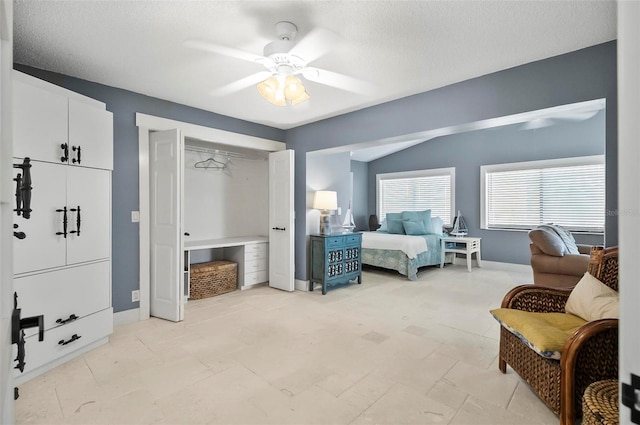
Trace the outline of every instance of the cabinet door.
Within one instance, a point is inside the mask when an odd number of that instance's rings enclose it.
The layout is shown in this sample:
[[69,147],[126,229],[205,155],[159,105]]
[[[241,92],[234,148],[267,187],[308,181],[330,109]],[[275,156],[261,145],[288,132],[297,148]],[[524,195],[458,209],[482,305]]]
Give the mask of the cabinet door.
[[67,98],[38,87],[14,80],[13,87],[13,119],[14,129],[13,156],[21,158],[28,157],[34,159],[56,163],[61,163],[64,152],[60,145],[67,143],[68,125],[68,107]]
[[[69,134],[70,156],[69,164],[74,165],[112,170],[113,166],[113,117],[111,112],[74,99],[69,99]],[[78,164],[78,156],[80,152],[80,161]]]
[[67,167],[67,192],[68,226],[69,233],[67,237],[67,264],[72,264],[106,258],[110,257],[110,252],[111,172],[106,170],[77,167]]
[[17,274],[60,266],[64,266],[66,262],[66,256],[65,252],[66,240],[63,235],[55,234],[63,231],[63,213],[55,210],[64,208],[66,199],[66,171],[69,166],[36,161],[32,161],[31,175],[32,179],[31,218],[27,219],[16,217],[13,222],[19,226],[17,230],[26,233],[25,239],[14,239],[14,274]]

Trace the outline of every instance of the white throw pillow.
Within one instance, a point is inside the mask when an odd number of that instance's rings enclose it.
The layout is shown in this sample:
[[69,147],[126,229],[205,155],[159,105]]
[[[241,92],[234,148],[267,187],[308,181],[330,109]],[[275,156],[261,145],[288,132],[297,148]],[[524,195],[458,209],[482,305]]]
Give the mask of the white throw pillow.
[[565,312],[578,316],[587,321],[591,321],[606,318],[619,318],[619,300],[618,293],[601,282],[587,272],[586,272],[571,293],[565,306]]

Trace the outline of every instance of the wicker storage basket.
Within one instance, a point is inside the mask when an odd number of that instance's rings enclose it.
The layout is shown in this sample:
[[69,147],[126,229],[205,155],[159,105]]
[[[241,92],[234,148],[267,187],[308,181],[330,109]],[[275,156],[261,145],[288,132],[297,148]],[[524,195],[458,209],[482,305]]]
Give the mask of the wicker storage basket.
[[233,291],[237,289],[237,264],[230,261],[212,261],[214,262],[200,263],[191,265],[190,280],[190,299],[195,300],[214,296]]
[[584,394],[583,403],[583,425],[619,425],[618,392],[618,380],[604,380],[592,383],[587,388]]

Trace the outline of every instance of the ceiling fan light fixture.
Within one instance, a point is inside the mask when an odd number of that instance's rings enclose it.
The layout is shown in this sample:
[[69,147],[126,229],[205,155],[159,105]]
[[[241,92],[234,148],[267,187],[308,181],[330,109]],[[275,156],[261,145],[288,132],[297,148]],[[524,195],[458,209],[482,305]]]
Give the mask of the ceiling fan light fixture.
[[257,85],[257,89],[261,96],[273,104],[280,106],[286,106],[287,102],[292,105],[298,104],[310,98],[305,89],[300,79],[292,75],[283,78],[282,76],[273,76],[262,82]]
[[278,80],[275,76],[273,76],[261,82],[257,85],[257,89],[261,96],[270,102],[278,106],[285,106],[286,102],[284,97],[281,92],[280,87]]

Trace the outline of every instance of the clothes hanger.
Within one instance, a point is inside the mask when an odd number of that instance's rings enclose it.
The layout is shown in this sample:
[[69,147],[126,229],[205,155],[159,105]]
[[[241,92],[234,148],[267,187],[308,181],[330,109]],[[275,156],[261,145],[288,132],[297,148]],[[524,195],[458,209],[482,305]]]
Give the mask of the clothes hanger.
[[222,162],[215,159],[215,157],[209,157],[208,159],[201,161],[197,162],[194,164],[194,168],[215,169],[223,169],[227,167],[227,163]]

